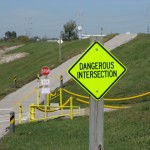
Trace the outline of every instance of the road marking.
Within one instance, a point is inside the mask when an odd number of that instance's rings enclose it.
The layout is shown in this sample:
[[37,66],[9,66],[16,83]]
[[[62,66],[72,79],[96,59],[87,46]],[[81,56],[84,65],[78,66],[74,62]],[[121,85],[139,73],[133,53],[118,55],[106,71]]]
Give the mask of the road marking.
[[6,110],[13,110],[13,108],[8,108],[4,109],[0,109],[0,111],[3,110],[1,111]]
[[2,120],[4,121],[0,121],[0,123],[7,122],[11,121],[9,120]]

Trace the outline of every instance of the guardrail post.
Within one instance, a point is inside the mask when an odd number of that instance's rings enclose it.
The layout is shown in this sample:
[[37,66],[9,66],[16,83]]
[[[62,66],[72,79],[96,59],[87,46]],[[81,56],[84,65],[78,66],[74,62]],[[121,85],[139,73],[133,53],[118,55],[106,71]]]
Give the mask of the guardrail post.
[[38,83],[40,84],[40,75],[38,73],[36,77]]
[[35,108],[33,102],[30,106],[30,121],[33,122],[35,121]]
[[63,89],[62,88],[58,89],[60,90],[60,106],[62,106],[62,93]]
[[[52,94],[50,92],[49,97],[50,102],[52,98]],[[50,105],[50,104],[49,103],[49,105]]]
[[[62,106],[63,101],[62,103],[62,97],[63,85],[63,76],[61,74],[60,79],[60,106]],[[61,115],[63,115],[63,107],[60,107],[61,109]]]
[[14,88],[17,88],[17,77],[15,75],[13,79],[14,81]]
[[41,89],[37,88],[37,105],[41,104],[40,103],[40,90]]
[[71,95],[70,100],[70,119],[73,120],[73,99]]
[[18,123],[21,124],[22,122],[22,105],[20,103],[19,108],[19,114]]
[[45,105],[44,107],[45,113],[44,118],[45,116],[45,120],[47,120],[48,117],[47,108],[49,106]]
[[15,133],[15,113],[16,112],[12,111],[10,113],[10,133]]
[[51,93],[47,96],[49,96],[48,99],[49,99],[48,102],[48,106],[50,106],[51,100]]
[[61,75],[60,78],[60,87],[63,88],[63,75]]
[[58,89],[60,90],[60,105],[59,103],[61,111],[61,115],[63,115],[63,109],[62,102],[63,104],[62,99],[62,93],[63,89],[62,88]]
[[47,106],[51,105],[50,104],[50,101],[49,94],[47,94]]

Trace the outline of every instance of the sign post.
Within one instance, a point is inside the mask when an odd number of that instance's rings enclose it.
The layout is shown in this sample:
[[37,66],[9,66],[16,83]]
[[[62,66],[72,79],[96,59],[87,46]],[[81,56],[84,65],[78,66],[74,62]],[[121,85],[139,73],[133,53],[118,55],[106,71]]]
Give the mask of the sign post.
[[[89,114],[89,150],[103,150],[103,145],[104,145],[103,141],[104,137],[104,100],[102,97],[100,101],[95,101],[95,100],[91,95],[90,97],[90,105],[89,109],[90,107]],[[90,38],[91,43],[95,41],[97,41],[97,37],[93,37],[95,36],[91,37]],[[101,38],[101,43],[102,41],[102,36]]]
[[68,72],[77,83],[83,88],[91,95],[90,100],[90,106],[89,127],[89,150],[103,150],[104,148],[103,144],[104,122],[104,102],[103,97],[117,81],[123,76],[127,69],[126,68],[116,57],[101,44],[98,42],[93,42],[87,49],[80,57],[70,68]]
[[48,76],[50,74],[50,70],[49,67],[45,66],[41,69],[42,76],[43,74],[45,77],[43,81],[42,79],[42,82],[44,87],[40,90],[42,90],[42,94],[45,94],[44,104],[47,105],[49,104],[47,104],[48,100],[48,95],[50,92],[50,88],[48,88],[49,81]]
[[103,150],[103,144],[104,128],[104,107],[103,109],[104,105],[104,100],[102,99],[99,101],[95,101],[91,96],[90,99],[90,104],[89,121],[89,150]]
[[57,41],[59,45],[59,62],[63,61],[62,60],[61,47],[61,45],[63,42],[61,38],[61,36],[60,36],[58,41]]

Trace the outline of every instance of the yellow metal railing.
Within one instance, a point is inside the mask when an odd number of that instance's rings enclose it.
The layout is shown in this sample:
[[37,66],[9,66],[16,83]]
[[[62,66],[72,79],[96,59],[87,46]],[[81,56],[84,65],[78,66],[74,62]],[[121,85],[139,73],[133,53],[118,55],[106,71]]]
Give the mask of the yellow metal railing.
[[[73,119],[74,113],[74,109],[80,109],[80,107],[78,106],[73,106],[73,103],[75,100],[81,103],[88,104],[89,104],[89,96],[86,96],[75,93],[61,87],[59,90],[52,92],[47,96],[47,104],[45,105],[40,105],[41,101],[40,89],[41,87],[39,84],[39,88],[36,88],[37,95],[36,96],[36,105],[34,104],[32,104],[29,106],[30,110],[30,116],[29,120],[31,121],[40,120],[38,119],[43,120],[52,118],[56,118],[60,116],[70,116],[71,119]],[[23,115],[22,111],[22,107],[21,103],[28,98],[34,93],[35,89],[31,91],[21,99],[14,104],[13,109],[17,106],[19,105],[19,115],[18,120],[19,124],[22,123],[22,115]],[[123,98],[104,98],[105,101],[119,101],[134,100],[134,99],[149,95],[150,95],[150,92],[146,92],[146,93],[139,94],[134,96],[131,96]],[[44,112],[44,117],[35,119],[35,109],[36,111],[38,110]],[[129,108],[126,106],[116,106],[104,105],[105,108],[111,108],[116,109]],[[57,98],[58,99],[59,97],[59,106],[55,107],[54,106],[50,106],[51,101]],[[67,100],[63,103],[63,92],[69,94],[69,99]],[[47,115],[51,112],[52,114],[55,111],[59,111],[60,115],[49,116]],[[67,114],[64,113],[67,111],[63,111],[67,109],[71,111]],[[68,105],[70,106],[67,106]]]
[[[80,114],[80,106],[73,106],[73,99],[71,96],[65,103],[60,106],[55,106],[39,105],[31,104],[29,107],[30,114],[29,121],[31,122],[43,120],[47,120],[49,119],[67,116],[70,116],[70,119],[73,119],[74,115],[79,114]],[[36,109],[41,111],[44,112],[44,116],[43,117],[39,117],[35,118],[35,111]],[[52,114],[54,116],[49,116],[48,113],[51,112],[51,113],[57,110],[57,115],[56,113]],[[70,106],[65,106],[68,104],[69,104],[70,101]]]
[[[82,103],[87,104],[89,104],[89,97],[87,96],[77,94],[69,91],[65,89],[63,89],[63,91],[77,98],[75,100]],[[141,94],[137,95],[124,98],[113,98],[115,99],[105,98],[107,99],[104,98],[105,101],[120,101],[131,100],[145,96],[150,95],[150,92],[148,92]],[[108,105],[104,105],[105,108],[119,109],[130,108],[127,106],[116,106]],[[87,100],[82,100],[85,99]]]
[[19,113],[18,117],[19,115],[18,119],[18,123],[21,124],[22,122],[22,112],[23,114],[22,109],[22,105],[20,103],[19,108]]

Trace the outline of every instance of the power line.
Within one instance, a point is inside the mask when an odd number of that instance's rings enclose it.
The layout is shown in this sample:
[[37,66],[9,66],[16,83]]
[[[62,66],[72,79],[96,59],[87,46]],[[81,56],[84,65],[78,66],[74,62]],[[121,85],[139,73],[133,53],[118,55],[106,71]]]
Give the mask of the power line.
[[25,34],[29,37],[33,36],[32,35],[32,17],[27,17],[29,18],[25,18],[27,22],[25,23],[27,24],[26,33]]

